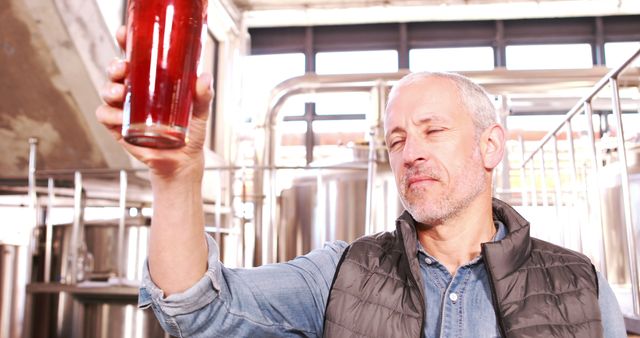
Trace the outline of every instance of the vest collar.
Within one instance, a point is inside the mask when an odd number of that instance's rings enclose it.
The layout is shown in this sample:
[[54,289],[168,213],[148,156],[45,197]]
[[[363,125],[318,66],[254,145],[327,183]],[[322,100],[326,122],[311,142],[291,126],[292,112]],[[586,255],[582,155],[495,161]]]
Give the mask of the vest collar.
[[[518,269],[530,255],[531,249],[531,244],[529,230],[529,222],[524,219],[518,212],[506,203],[494,198],[492,202],[493,218],[500,221],[506,226],[508,233],[502,240],[494,242],[482,243],[483,256],[488,269],[494,276],[498,280]],[[417,235],[415,227],[415,221],[408,211],[405,210],[398,218],[396,222],[396,230],[402,237],[404,243],[405,251],[408,257],[416,257],[417,253]],[[420,267],[411,267],[412,269]]]
[[500,241],[482,244],[482,248],[486,266],[495,279],[499,280],[510,274],[516,270],[530,257],[531,251],[531,246],[529,222],[527,221],[514,209],[506,203],[494,198],[492,204],[493,214],[493,218],[501,221],[507,227],[508,233],[505,238]]

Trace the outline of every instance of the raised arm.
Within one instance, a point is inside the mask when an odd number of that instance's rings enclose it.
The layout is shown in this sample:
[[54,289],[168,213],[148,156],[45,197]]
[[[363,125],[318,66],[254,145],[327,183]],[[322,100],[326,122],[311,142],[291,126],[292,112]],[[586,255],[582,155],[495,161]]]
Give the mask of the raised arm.
[[[228,269],[220,262],[217,244],[211,237],[205,235],[201,191],[204,163],[203,144],[210,103],[212,99],[211,76],[205,73],[197,80],[193,114],[188,133],[189,141],[185,147],[173,150],[159,150],[132,146],[121,138],[124,91],[123,81],[127,73],[127,63],[116,59],[108,69],[109,80],[102,92],[104,103],[96,111],[97,119],[110,130],[116,140],[131,154],[149,167],[153,196],[153,209],[148,264],[144,269],[139,301],[140,308],[152,307],[160,323],[166,331],[175,336],[204,337],[244,337],[248,336],[267,337],[319,337],[322,333],[324,309],[335,270],[346,244],[342,242],[330,243],[324,248],[282,264],[276,264],[250,269]],[[116,37],[122,47],[125,40],[125,28],[120,28]]]
[[[124,60],[114,60],[107,70],[110,81],[103,87],[102,96],[104,102],[96,111],[97,119],[109,129],[115,138],[129,153],[149,167],[153,196],[153,212],[149,248],[149,267],[152,280],[168,295],[183,291],[196,283],[203,275],[207,268],[207,246],[205,238],[201,191],[201,186],[204,164],[203,146],[210,104],[213,96],[211,75],[205,73],[197,79],[192,118],[188,132],[189,140],[186,146],[178,149],[160,150],[133,146],[125,142],[121,135],[122,111],[125,92],[123,84],[128,65]],[[116,35],[119,44],[124,47],[126,31],[125,27],[121,27]]]

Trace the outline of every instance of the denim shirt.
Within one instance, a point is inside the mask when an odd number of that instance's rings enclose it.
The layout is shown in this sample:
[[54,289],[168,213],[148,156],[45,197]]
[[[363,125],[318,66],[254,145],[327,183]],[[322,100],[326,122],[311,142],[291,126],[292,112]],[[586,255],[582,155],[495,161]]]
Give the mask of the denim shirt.
[[[204,276],[193,286],[185,291],[165,297],[162,290],[153,283],[146,263],[144,268],[139,297],[139,308],[152,308],[162,327],[174,337],[322,337],[326,303],[337,264],[348,243],[340,241],[328,243],[323,247],[288,262],[246,269],[228,269],[219,261],[218,246],[211,237],[207,235],[208,251],[208,268]],[[425,337],[500,337],[492,301],[488,277],[481,256],[460,267],[453,277],[442,265],[420,248],[418,253],[426,294]],[[602,276],[598,273],[600,289],[599,299],[605,338],[626,338],[623,318],[612,290]],[[498,224],[498,230],[494,239],[502,239],[506,233],[504,225]]]

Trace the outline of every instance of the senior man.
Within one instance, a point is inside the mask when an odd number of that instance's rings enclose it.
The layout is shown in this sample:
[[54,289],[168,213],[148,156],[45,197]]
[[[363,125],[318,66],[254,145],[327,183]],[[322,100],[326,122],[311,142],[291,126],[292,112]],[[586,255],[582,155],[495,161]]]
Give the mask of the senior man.
[[[139,306],[152,308],[164,329],[178,337],[591,337],[626,338],[623,319],[611,288],[584,255],[529,237],[529,223],[508,205],[491,197],[492,171],[504,157],[505,129],[497,123],[493,105],[483,89],[463,76],[447,73],[417,73],[406,76],[391,90],[384,120],[385,136],[392,168],[405,212],[398,218],[395,230],[361,238],[350,244],[338,241],[288,262],[247,269],[227,269],[220,261],[216,242],[204,232],[201,186],[204,163],[202,150],[209,104],[212,98],[211,76],[206,74],[197,79],[193,117],[189,132],[189,143],[181,149],[161,150],[135,147],[125,143],[120,135],[124,91],[122,81],[127,71],[127,62],[115,61],[107,70],[111,79],[103,92],[104,104],[97,109],[96,115],[131,154],[149,166],[154,202],[149,254],[140,291]],[[122,43],[126,31],[121,28],[116,37]]]

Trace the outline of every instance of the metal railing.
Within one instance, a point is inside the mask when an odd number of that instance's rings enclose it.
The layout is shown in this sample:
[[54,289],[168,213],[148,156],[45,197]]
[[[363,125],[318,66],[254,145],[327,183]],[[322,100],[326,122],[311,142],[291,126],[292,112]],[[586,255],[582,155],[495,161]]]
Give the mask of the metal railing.
[[[394,73],[350,74],[320,75],[311,73],[289,79],[281,83],[272,90],[264,118],[257,125],[263,132],[264,142],[261,149],[256,149],[257,157],[255,161],[259,168],[276,166],[276,153],[278,138],[276,131],[281,109],[287,100],[299,95],[305,95],[305,99],[313,102],[316,94],[344,92],[369,92],[376,103],[368,113],[369,131],[368,187],[366,221],[365,230],[374,228],[371,203],[374,199],[371,187],[377,174],[376,152],[383,147],[382,122],[386,101],[387,90],[410,71],[402,70]],[[547,70],[525,71],[501,69],[486,71],[463,72],[462,74],[471,78],[492,94],[499,95],[541,93],[589,86],[605,73],[601,67],[583,70]],[[260,233],[256,245],[262,246],[260,251],[267,253],[277,244],[270,234],[276,229],[275,208],[276,192],[273,188],[273,172],[268,174],[259,170],[254,175],[254,188],[265,195],[264,203],[256,203],[255,219],[258,224],[256,228]],[[275,262],[274,256],[267,255],[257,262],[258,264]],[[539,100],[540,98],[531,97],[526,100]]]
[[[574,119],[584,113],[587,123],[587,157],[596,181],[596,189],[600,190],[598,182],[601,172],[596,139],[592,118],[593,112],[593,102],[598,95],[604,94],[605,88],[609,87],[611,91],[611,111],[615,120],[616,134],[616,146],[619,164],[621,182],[626,248],[625,254],[630,277],[633,308],[633,313],[636,317],[640,316],[640,308],[639,287],[637,258],[635,229],[632,217],[632,207],[639,208],[632,205],[627,156],[627,149],[622,118],[619,83],[620,78],[625,71],[634,70],[633,63],[640,59],[640,50],[638,50],[628,60],[609,72],[594,85],[564,116],[563,120],[546,134],[528,156],[524,156],[520,169],[523,180],[522,197],[523,204],[534,207],[539,207],[537,194],[539,190],[536,185],[535,158],[539,157],[542,163],[539,169],[539,177],[542,182],[542,206],[548,206],[549,193],[547,188],[546,173],[547,168],[544,162],[545,154],[545,146],[551,146],[553,150],[553,162],[556,214],[561,206],[560,197],[561,186],[558,150],[558,141],[562,133],[566,134],[566,140],[568,148],[570,184],[572,193],[572,200],[570,204],[575,207],[579,194],[590,187],[579,188],[578,177],[579,167],[576,162],[575,133],[572,126]],[[598,198],[594,212],[602,230],[600,247],[601,253],[601,270],[606,275],[606,269],[604,237],[604,216],[602,201]],[[582,251],[582,234],[578,233],[578,237],[579,251]],[[530,187],[524,184],[527,178],[531,180]],[[576,231],[580,231],[583,224],[579,224]]]
[[[53,230],[54,226],[51,215],[53,210],[61,206],[61,203],[53,203],[61,197],[71,201],[64,207],[71,206],[73,211],[73,220],[71,224],[67,266],[60,281],[67,284],[78,284],[78,263],[80,246],[83,242],[85,208],[93,206],[108,207],[117,206],[118,211],[112,215],[118,220],[115,251],[117,266],[114,283],[128,284],[130,280],[126,275],[126,266],[125,227],[128,221],[128,209],[132,207],[151,206],[151,197],[145,195],[142,201],[138,195],[132,197],[131,186],[132,177],[148,172],[148,168],[126,168],[72,169],[36,170],[37,139],[30,139],[30,162],[28,194],[31,208],[34,216],[31,240],[32,254],[36,245],[34,236],[36,227],[44,226],[45,233],[44,248],[44,283],[58,282],[51,280],[53,255]],[[272,246],[260,246],[260,241],[267,241],[260,234],[261,224],[254,222],[252,211],[265,202],[265,193],[254,189],[245,189],[245,185],[251,185],[256,172],[264,173],[271,178],[269,185],[275,187],[277,172],[313,173],[321,179],[323,175],[337,171],[344,172],[365,172],[369,169],[366,163],[355,162],[340,165],[318,166],[205,166],[205,182],[208,174],[217,173],[219,178],[212,194],[213,199],[205,198],[205,212],[213,217],[213,221],[206,222],[205,231],[211,233],[220,245],[222,234],[235,234],[239,241],[230,243],[238,254],[235,261],[225,261],[227,265],[249,267],[257,265],[262,261],[261,256],[270,257],[271,262],[278,260],[276,234],[271,236]],[[107,179],[98,183],[112,186],[110,192],[90,194],[91,188],[87,183],[92,179]],[[46,189],[35,184],[39,179],[46,179],[47,183]],[[56,188],[57,179],[70,181]],[[233,187],[236,181],[243,185],[239,188]],[[277,225],[269,231],[277,232]],[[146,187],[141,188],[147,192],[151,190]],[[47,202],[42,202],[38,196],[42,197]],[[40,212],[45,207],[46,213]],[[28,276],[27,280],[31,281],[32,277]]]

